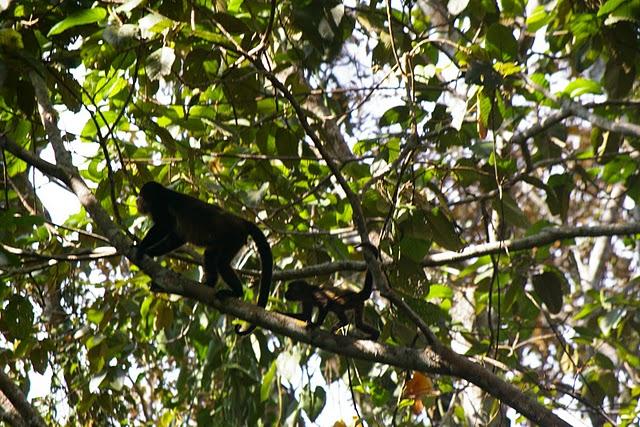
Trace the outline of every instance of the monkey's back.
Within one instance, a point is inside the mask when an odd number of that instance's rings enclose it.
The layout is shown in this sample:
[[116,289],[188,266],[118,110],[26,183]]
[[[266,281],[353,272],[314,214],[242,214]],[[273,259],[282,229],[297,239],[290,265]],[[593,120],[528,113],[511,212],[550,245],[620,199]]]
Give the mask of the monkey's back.
[[169,211],[174,217],[183,219],[176,222],[176,232],[185,240],[195,245],[205,247],[219,245],[224,245],[224,242],[229,240],[240,241],[245,244],[248,236],[247,221],[236,215],[225,211],[220,207],[181,193],[172,192],[171,196],[172,200],[169,206]]

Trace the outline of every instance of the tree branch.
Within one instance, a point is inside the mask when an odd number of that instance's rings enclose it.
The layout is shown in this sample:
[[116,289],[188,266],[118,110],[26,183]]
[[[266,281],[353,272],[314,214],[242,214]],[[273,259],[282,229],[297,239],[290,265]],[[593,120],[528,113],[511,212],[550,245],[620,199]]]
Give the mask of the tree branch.
[[45,259],[74,262],[75,261],[81,261],[99,259],[118,255],[114,247],[99,247],[93,250],[82,250],[61,254],[45,254],[34,251],[13,247],[0,242],[0,249],[6,252],[20,257],[41,259]]
[[448,251],[428,256],[423,259],[421,265],[425,267],[432,267],[444,265],[454,262],[458,262],[485,255],[510,252],[530,249],[549,244],[559,240],[570,239],[578,237],[592,237],[622,235],[630,235],[640,233],[640,222],[625,224],[611,224],[592,226],[560,227],[545,229],[535,235],[513,240],[506,240],[471,246],[459,252]]
[[0,133],[0,146],[7,149],[10,153],[29,164],[40,170],[43,174],[61,181],[66,184],[68,184],[66,176],[60,168],[54,164],[46,161],[34,154],[26,150],[5,134]]
[[[257,68],[291,104],[305,132],[325,161],[344,192],[353,210],[352,219],[357,229],[362,243],[370,243],[364,212],[359,197],[350,187],[336,162],[329,156],[322,143],[311,127],[302,108],[293,95],[275,75],[267,70],[258,62],[248,57]],[[435,335],[421,317],[403,300],[396,294],[389,285],[375,253],[369,249],[365,249],[364,254],[368,269],[371,273],[374,281],[381,290],[383,296],[391,301],[395,306],[400,308],[417,326],[422,332],[430,343],[442,347]]]
[[25,427],[27,426],[24,422],[22,418],[15,412],[11,412],[7,411],[2,407],[0,407],[0,422],[4,422],[8,425],[12,427]]
[[[565,226],[545,229],[537,234],[518,239],[512,239],[469,246],[460,252],[446,251],[426,256],[420,264],[424,267],[435,267],[463,261],[486,255],[505,253],[527,250],[550,244],[556,241],[584,237],[622,236],[640,233],[640,222],[624,224],[604,224],[588,226],[577,226],[573,227]],[[368,265],[362,261],[338,261],[319,264],[309,267],[294,270],[280,271],[274,273],[274,279],[281,280],[286,280],[304,278],[337,273],[343,271],[365,271]],[[392,262],[384,262],[384,266],[391,266]],[[256,270],[255,275],[259,275]]]
[[629,136],[640,137],[640,125],[623,121],[619,121],[615,122],[593,113],[583,106],[569,99],[565,98],[560,99],[554,95],[547,89],[531,80],[528,76],[523,74],[522,77],[533,90],[537,90],[544,94],[547,98],[560,105],[561,109],[558,114],[566,114],[578,117],[586,121],[599,128]]
[[[230,314],[294,339],[346,356],[435,374],[453,375],[472,382],[503,401],[534,422],[549,426],[569,426],[550,410],[487,370],[444,346],[435,338],[422,319],[409,308],[407,304],[390,291],[386,293],[388,299],[406,312],[430,341],[433,347],[421,350],[402,347],[396,347],[334,335],[320,330],[309,330],[300,323],[280,314],[268,312],[260,307],[229,299],[222,301],[217,300],[213,289],[189,280],[170,270],[163,268],[149,257],[145,256],[137,263],[164,292],[180,295],[200,301],[224,313]],[[56,165],[41,161],[37,163],[66,183],[95,222],[120,253],[132,259],[134,254],[131,242],[119,229],[88,188],[71,162],[71,156],[62,143],[44,81],[32,72],[41,119],[56,156]],[[349,187],[333,160],[327,157],[320,141],[311,129],[302,110],[291,94],[271,73],[261,70],[288,99],[295,103],[294,107],[306,131],[335,174],[353,205],[355,221],[363,241],[368,241],[362,208],[356,195]],[[368,266],[378,283],[387,284],[375,254],[365,251]],[[11,152],[26,161],[33,160],[33,155],[7,143],[6,137],[2,142]]]
[[498,398],[534,422],[547,426],[570,426],[545,407],[513,386],[479,365],[447,348],[441,348],[436,352],[433,348],[417,349],[406,347],[391,346],[366,340],[360,340],[345,336],[335,335],[320,329],[308,329],[305,323],[275,312],[269,312],[257,306],[234,299],[218,300],[213,288],[202,285],[171,272],[158,280],[166,280],[162,285],[170,293],[193,299],[208,305],[223,313],[230,314],[277,333],[333,353],[366,361],[395,366],[405,370],[415,370],[431,374],[451,375],[464,379],[477,385],[489,393]]
[[28,401],[22,390],[16,386],[10,377],[0,370],[0,389],[25,421],[26,425],[38,427],[46,427],[46,424],[40,415]]

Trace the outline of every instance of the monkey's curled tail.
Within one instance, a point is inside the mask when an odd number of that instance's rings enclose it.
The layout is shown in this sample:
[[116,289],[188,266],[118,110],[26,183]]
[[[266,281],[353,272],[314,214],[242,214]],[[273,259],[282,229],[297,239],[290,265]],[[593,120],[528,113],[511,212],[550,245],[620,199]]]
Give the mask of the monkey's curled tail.
[[[261,268],[261,275],[258,302],[257,305],[263,308],[266,308],[271,287],[273,270],[273,258],[270,246],[263,232],[254,224],[247,221],[248,231],[256,245],[260,256]],[[242,331],[240,325],[236,325],[236,333],[240,335],[246,335],[252,332],[256,327],[256,325],[252,325]]]

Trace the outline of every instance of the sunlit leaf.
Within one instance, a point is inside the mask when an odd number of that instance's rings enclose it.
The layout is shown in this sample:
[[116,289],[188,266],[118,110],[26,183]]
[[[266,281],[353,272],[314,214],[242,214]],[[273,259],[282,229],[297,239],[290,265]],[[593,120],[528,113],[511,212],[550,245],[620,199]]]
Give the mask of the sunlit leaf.
[[430,287],[429,292],[426,297],[427,300],[445,298],[453,298],[453,291],[449,286],[433,284]]
[[548,23],[554,16],[545,10],[545,6],[539,4],[528,17],[526,22],[528,30],[534,32],[538,30]]
[[149,55],[146,69],[150,79],[157,80],[164,76],[168,75],[170,72],[175,59],[175,54],[172,48],[166,47],[162,47]]
[[601,5],[598,10],[597,16],[600,17],[602,16],[610,13],[617,9],[619,6],[626,3],[630,3],[630,0],[608,0],[602,4]]
[[69,29],[77,26],[89,24],[101,21],[107,16],[107,11],[103,8],[95,7],[90,9],[85,9],[77,12],[57,23],[52,27],[47,34],[48,37],[60,34]]
[[575,98],[588,93],[598,94],[602,92],[600,85],[596,82],[589,79],[581,78],[574,80],[567,85],[562,92],[572,98]]
[[457,15],[464,11],[469,3],[469,0],[452,0],[447,3],[447,8],[450,14],[455,15]]
[[107,371],[104,371],[94,376],[93,376],[89,382],[89,390],[94,393],[96,393],[100,388],[107,375]]
[[615,308],[599,318],[598,320],[598,324],[604,335],[604,336],[608,337],[613,329],[617,328],[620,322],[626,314],[626,310],[619,308]]

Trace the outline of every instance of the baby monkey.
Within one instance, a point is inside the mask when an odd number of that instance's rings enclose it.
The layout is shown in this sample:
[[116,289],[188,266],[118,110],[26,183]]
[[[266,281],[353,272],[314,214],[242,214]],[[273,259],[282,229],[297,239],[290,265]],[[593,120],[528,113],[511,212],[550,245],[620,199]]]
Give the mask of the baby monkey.
[[[367,270],[363,288],[358,292],[336,288],[326,288],[310,284],[304,280],[291,281],[285,294],[286,299],[290,301],[297,301],[302,303],[302,313],[282,313],[306,322],[309,327],[321,326],[329,312],[333,312],[340,320],[331,328],[333,333],[350,322],[346,312],[353,311],[356,328],[367,334],[371,340],[375,341],[379,336],[379,331],[364,321],[364,303],[370,297],[373,286],[372,274]],[[313,311],[314,307],[318,309],[318,315],[315,324],[312,320]],[[370,246],[378,255],[378,250],[373,245],[365,244]]]

